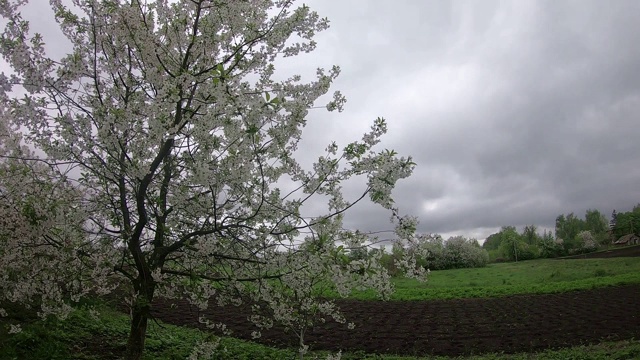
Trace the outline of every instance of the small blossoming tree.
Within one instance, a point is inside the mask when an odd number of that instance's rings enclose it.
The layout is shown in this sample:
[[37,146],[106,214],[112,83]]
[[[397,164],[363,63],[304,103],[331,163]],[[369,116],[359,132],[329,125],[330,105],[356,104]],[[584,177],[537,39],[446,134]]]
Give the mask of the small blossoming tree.
[[579,240],[581,247],[582,252],[592,252],[596,250],[597,250],[597,243],[593,235],[590,230],[584,230],[586,231],[582,231],[577,234],[577,239]]
[[[305,322],[288,315],[292,298],[303,317],[320,313],[342,319],[335,305],[317,300],[310,289],[320,280],[331,283],[343,296],[356,287],[375,288],[384,296],[390,291],[389,278],[376,257],[346,263],[341,249],[362,247],[366,238],[342,227],[343,213],[365,197],[389,210],[399,240],[412,243],[417,219],[400,215],[390,195],[397,181],[410,175],[415,164],[391,151],[373,149],[388,128],[380,118],[362,138],[341,148],[332,142],[308,171],[294,157],[309,110],[328,90],[341,69],[317,70],[316,80],[302,84],[300,75],[276,82],[274,60],[314,50],[314,34],[327,28],[329,23],[305,6],[295,8],[291,1],[169,0],[73,0],[70,9],[60,0],[49,0],[56,20],[71,45],[68,55],[55,59],[48,56],[42,35],[32,34],[20,11],[26,0],[0,0],[0,12],[6,23],[0,42],[0,52],[13,71],[0,74],[0,122],[3,126],[1,184],[3,221],[10,223],[0,235],[0,266],[11,270],[0,275],[0,300],[37,301],[43,314],[63,314],[69,303],[91,292],[108,293],[117,285],[131,289],[131,326],[125,358],[141,358],[152,301],[157,297],[185,298],[204,309],[213,297],[221,305],[248,301],[268,307],[273,320],[295,328],[303,345]],[[366,187],[356,198],[344,198],[340,183],[358,175],[366,180]],[[318,196],[328,202],[323,214],[303,214],[302,206]],[[425,275],[408,253],[397,265],[416,278]],[[325,107],[330,111],[341,110],[346,99],[337,91]],[[251,317],[261,326],[269,326],[262,316]],[[282,184],[297,184],[287,191]]]

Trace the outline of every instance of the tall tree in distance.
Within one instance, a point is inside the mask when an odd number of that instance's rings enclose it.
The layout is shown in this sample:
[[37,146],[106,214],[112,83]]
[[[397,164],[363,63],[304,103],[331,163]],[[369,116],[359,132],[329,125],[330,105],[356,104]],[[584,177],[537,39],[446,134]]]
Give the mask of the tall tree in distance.
[[[23,130],[23,141],[43,153],[38,157],[9,150],[5,161],[19,159],[22,174],[42,185],[40,193],[47,193],[47,181],[70,190],[69,196],[53,197],[56,212],[38,208],[39,203],[16,203],[35,221],[48,213],[56,227],[42,227],[25,237],[26,226],[0,237],[0,269],[12,263],[42,271],[2,277],[0,300],[26,301],[26,297],[39,291],[69,295],[76,300],[91,290],[107,293],[114,282],[130,290],[131,324],[125,359],[141,359],[153,300],[158,296],[188,299],[203,309],[213,295],[222,304],[259,301],[270,308],[276,322],[299,324],[290,318],[296,304],[303,304],[305,309],[336,316],[336,308],[326,300],[309,297],[305,287],[317,281],[331,282],[342,296],[357,287],[373,288],[384,298],[391,290],[388,274],[375,257],[348,262],[347,249],[362,247],[368,236],[343,228],[342,217],[356,202],[366,198],[389,211],[398,240],[413,243],[417,219],[401,215],[390,194],[398,180],[408,177],[416,164],[391,150],[376,149],[388,127],[383,119],[377,119],[362,139],[340,146],[332,141],[310,169],[304,169],[295,157],[309,109],[327,92],[341,69],[317,69],[315,80],[304,84],[298,75],[276,82],[274,60],[310,52],[315,49],[314,35],[328,28],[328,22],[306,6],[294,7],[292,1],[170,0],[74,0],[71,9],[61,0],[49,1],[60,29],[71,45],[67,56],[51,59],[41,34],[32,34],[20,11],[25,1],[0,0],[0,12],[6,25],[0,43],[0,53],[14,72],[0,75],[0,122],[16,135]],[[47,249],[68,257],[79,280],[65,287],[50,272],[64,272],[70,268],[48,269]],[[423,278],[426,273],[407,252],[396,264],[411,276]],[[353,199],[343,196],[341,182],[359,176],[366,185]],[[302,214],[303,205],[315,197],[328,201],[325,209],[316,214]],[[18,201],[20,184],[5,177],[0,181],[6,194]],[[55,295],[58,304],[42,303],[43,315],[68,305],[64,297]],[[341,110],[346,99],[336,91],[325,109]],[[2,141],[4,146],[17,147],[18,143]],[[72,169],[79,175],[70,179],[68,169]],[[39,253],[22,249],[41,248]]]
[[561,214],[556,217],[555,226],[555,233],[557,238],[564,238],[566,235],[565,226],[566,228],[566,219],[564,215],[565,214]]
[[490,235],[486,238],[482,245],[483,248],[487,250],[494,250],[499,248],[502,240],[501,236],[501,232],[499,232]]
[[607,233],[608,225],[608,221],[605,216],[595,209],[588,209],[585,214],[585,226],[584,230],[589,231],[592,235],[596,242],[601,243],[605,242],[608,238]]
[[612,212],[611,219],[609,223],[609,230],[610,242],[612,243],[616,241],[617,239],[616,235],[617,217],[617,213],[615,209]]
[[619,239],[621,237],[625,235],[632,234],[640,234],[640,207],[634,207],[634,210],[627,212],[620,212],[616,213],[615,222],[611,230],[612,233],[615,239]]
[[522,259],[522,253],[524,249],[525,242],[523,240],[521,235],[517,231],[515,227],[511,226],[506,226],[501,229],[500,236],[501,236],[500,249],[504,256],[508,259],[513,260],[517,262],[520,259]]
[[537,233],[537,228],[536,226],[532,224],[533,225],[528,225],[523,228],[522,236],[524,241],[529,245],[536,245],[538,242],[540,237]]
[[570,213],[567,215],[560,214],[556,219],[556,227],[555,229],[556,237],[563,239],[563,243],[566,249],[570,249],[577,245],[576,241],[576,237],[578,233],[584,229],[584,221],[574,215],[574,213]]

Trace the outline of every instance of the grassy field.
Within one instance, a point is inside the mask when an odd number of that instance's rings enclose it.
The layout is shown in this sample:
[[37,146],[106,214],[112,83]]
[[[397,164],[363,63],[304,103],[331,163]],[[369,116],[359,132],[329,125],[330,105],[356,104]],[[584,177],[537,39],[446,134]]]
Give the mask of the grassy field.
[[[487,297],[529,293],[548,293],[634,283],[640,283],[640,258],[613,258],[608,259],[554,260],[541,260],[512,263],[493,264],[485,268],[438,271],[432,272],[428,283],[422,283],[406,279],[393,279],[397,290],[391,300],[415,300]],[[0,318],[0,360],[27,359],[73,359],[96,360],[118,359],[124,348],[129,326],[129,317],[98,304],[100,315],[94,320],[86,308],[77,309],[67,321],[61,322],[50,320],[43,322],[30,315],[19,312],[9,319]],[[151,322],[148,335],[146,359],[186,359],[195,344],[211,336],[198,330]],[[466,359],[640,359],[640,340],[601,344],[533,354],[500,355],[492,354]],[[296,350],[277,349],[229,338],[223,338],[215,359],[296,359]],[[358,353],[343,354],[343,359],[378,359],[382,360],[441,359],[436,357],[412,358],[382,355],[370,356]],[[19,323],[24,331],[18,334],[7,334],[7,323]],[[364,292],[353,296],[362,299],[373,299],[373,294]],[[305,358],[324,358],[326,353],[313,353]]]
[[[435,271],[431,272],[428,282],[422,283],[412,279],[398,278],[393,279],[396,290],[390,300],[425,300],[488,297],[496,297],[509,295],[553,293],[607,286],[640,283],[640,258],[611,258],[609,259],[579,259],[555,260],[551,259],[535,260],[510,263],[491,264],[484,268]],[[369,291],[354,294],[353,298],[364,300],[376,299],[375,293]]]
[[[45,322],[23,319],[23,332],[9,336],[4,329],[0,331],[0,360],[30,359],[35,360],[63,360],[71,359],[94,360],[104,360],[117,359],[123,350],[128,329],[128,316],[99,306],[100,312],[96,320],[86,309],[76,309],[67,321],[61,322],[51,320]],[[583,346],[559,350],[550,350],[539,353],[511,354],[490,354],[479,356],[453,358],[482,360],[499,359],[561,359],[566,360],[635,359],[640,358],[640,341],[620,341],[603,343],[591,346]],[[145,359],[152,360],[186,359],[198,341],[213,340],[207,334],[198,330],[151,322],[149,327]],[[246,360],[297,359],[295,350],[274,349],[259,344],[223,337],[213,359],[222,360]],[[404,357],[381,355],[368,355],[360,353],[343,354],[343,360],[367,359],[388,360],[425,360],[452,359],[441,357]],[[305,359],[324,359],[327,353],[323,352],[310,352]]]

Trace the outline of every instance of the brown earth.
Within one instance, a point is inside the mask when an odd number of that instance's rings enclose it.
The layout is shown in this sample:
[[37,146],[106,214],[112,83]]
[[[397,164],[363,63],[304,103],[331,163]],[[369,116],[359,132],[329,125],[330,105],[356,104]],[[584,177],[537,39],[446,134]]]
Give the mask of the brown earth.
[[[418,302],[400,301],[387,302],[342,300],[337,302],[350,321],[356,323],[356,329],[349,331],[345,325],[329,322],[310,331],[305,338],[312,349],[355,351],[363,351],[367,353],[413,355],[457,355],[496,352],[528,352],[600,342],[604,340],[640,339],[640,284],[547,295],[521,295],[489,299],[468,299]],[[247,321],[248,307],[231,307],[219,308],[214,306],[203,313],[213,320],[224,322],[236,338],[251,339],[250,334],[255,328]],[[179,325],[198,326],[199,313],[185,302],[179,302],[175,308],[167,301],[158,301],[155,305],[155,316],[163,321]],[[263,333],[258,342],[274,346],[296,347],[295,336],[280,329],[273,329]]]

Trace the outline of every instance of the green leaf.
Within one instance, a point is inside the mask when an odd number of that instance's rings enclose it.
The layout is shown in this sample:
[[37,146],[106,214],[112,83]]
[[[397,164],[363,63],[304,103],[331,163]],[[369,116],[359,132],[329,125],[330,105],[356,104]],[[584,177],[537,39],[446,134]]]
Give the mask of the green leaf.
[[269,101],[270,99],[270,94],[267,92],[265,92],[266,100]]
[[398,153],[394,150],[385,149],[385,151],[384,149],[385,155],[390,156],[396,156]]
[[248,134],[253,135],[255,135],[258,131],[259,130],[257,126],[252,124],[252,125],[249,126],[245,132]]
[[375,202],[382,200],[383,196],[384,196],[382,192],[380,191],[374,191],[371,195],[371,199],[374,203]]

